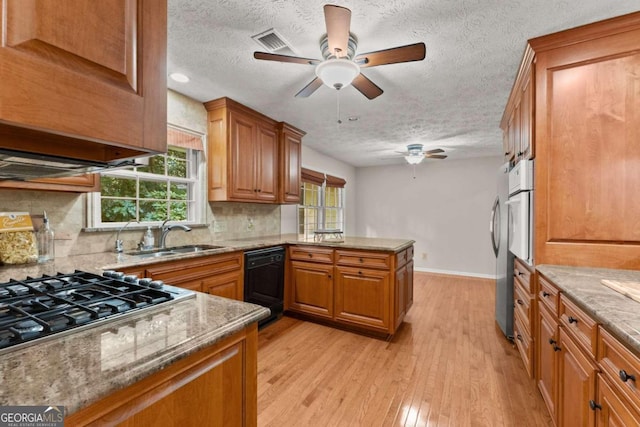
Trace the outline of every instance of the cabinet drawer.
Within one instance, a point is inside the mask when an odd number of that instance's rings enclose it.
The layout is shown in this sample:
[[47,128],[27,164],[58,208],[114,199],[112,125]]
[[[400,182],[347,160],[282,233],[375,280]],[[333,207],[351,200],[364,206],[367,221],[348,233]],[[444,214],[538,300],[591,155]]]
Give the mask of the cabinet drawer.
[[333,263],[334,257],[334,249],[310,246],[291,246],[289,249],[290,260],[309,261],[321,263]]
[[539,288],[539,292],[538,296],[539,300],[543,304],[549,309],[554,316],[558,316],[558,308],[559,292],[558,288],[546,279],[541,275],[538,275]]
[[599,326],[598,345],[598,361],[603,372],[614,386],[624,394],[638,408],[640,408],[640,391],[639,387],[640,379],[640,359],[623,345],[603,328]]
[[406,264],[407,260],[407,252],[408,251],[404,250],[395,254],[395,256],[396,268],[398,268]]
[[528,293],[533,294],[535,293],[531,276],[531,272],[528,268],[525,263],[520,260],[516,258],[514,262],[514,276],[520,280],[527,290]]
[[390,269],[390,263],[391,255],[386,253],[350,251],[346,251],[336,250],[336,264],[341,265],[367,268],[382,269]]
[[408,261],[412,260],[414,256],[414,246],[410,246],[406,251],[407,255],[406,256]]
[[583,349],[595,359],[596,355],[597,337],[597,325],[594,320],[579,308],[564,295],[560,295],[559,314],[559,318],[562,324],[570,334],[574,336]]
[[520,315],[522,325],[526,328],[528,333],[531,334],[531,325],[533,322],[533,318],[532,303],[533,299],[530,295],[517,280],[514,283],[514,305],[516,314]]
[[528,374],[530,378],[532,378],[533,370],[533,358],[532,349],[533,351],[532,340],[528,333],[521,323],[519,317],[516,315],[514,323],[514,336],[516,345],[520,353],[526,368]]

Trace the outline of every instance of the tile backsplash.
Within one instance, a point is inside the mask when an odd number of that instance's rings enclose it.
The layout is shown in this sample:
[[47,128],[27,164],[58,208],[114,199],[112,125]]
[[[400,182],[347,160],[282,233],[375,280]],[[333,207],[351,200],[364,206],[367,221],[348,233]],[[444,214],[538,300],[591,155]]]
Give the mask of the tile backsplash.
[[[4,190],[0,191],[0,211],[27,212],[33,215],[39,215],[46,211],[55,234],[55,250],[58,257],[70,255],[113,251],[116,231],[82,231],[86,224],[86,195],[73,193],[20,190]],[[199,243],[208,243],[218,241],[267,236],[280,234],[280,205],[225,202],[212,202],[207,205],[206,222],[202,227],[195,227],[188,233],[177,230],[167,236],[167,246]],[[145,228],[139,227],[131,230],[127,229],[121,233],[125,250],[133,250],[142,238]]]

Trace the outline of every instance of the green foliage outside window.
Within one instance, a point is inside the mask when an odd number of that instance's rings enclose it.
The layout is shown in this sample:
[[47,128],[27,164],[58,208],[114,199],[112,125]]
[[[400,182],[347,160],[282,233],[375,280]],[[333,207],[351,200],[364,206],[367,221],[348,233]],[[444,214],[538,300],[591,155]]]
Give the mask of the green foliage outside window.
[[[166,155],[157,155],[149,158],[149,165],[135,168],[135,173],[130,176],[123,176],[117,173],[101,176],[101,223],[118,222],[126,222],[132,220],[137,220],[141,222],[152,221],[163,221],[167,218],[176,221],[183,221],[188,220],[189,196],[189,183],[183,181],[189,178],[189,165],[188,150],[183,148],[170,147]],[[173,180],[172,178],[182,178],[183,180]]]

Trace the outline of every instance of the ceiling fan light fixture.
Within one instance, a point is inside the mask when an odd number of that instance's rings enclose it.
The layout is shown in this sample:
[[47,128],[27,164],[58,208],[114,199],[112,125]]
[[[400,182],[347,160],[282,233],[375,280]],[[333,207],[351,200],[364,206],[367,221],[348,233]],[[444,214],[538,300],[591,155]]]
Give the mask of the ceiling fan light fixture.
[[414,165],[420,164],[423,159],[424,159],[424,155],[420,154],[421,155],[416,155],[410,154],[404,157],[409,164]]
[[351,84],[353,80],[360,72],[360,67],[352,61],[347,59],[328,59],[317,65],[315,72],[325,85],[338,90]]
[[409,164],[414,165],[421,163],[424,158],[423,145],[421,144],[411,144],[407,146],[407,152],[408,154],[404,157]]

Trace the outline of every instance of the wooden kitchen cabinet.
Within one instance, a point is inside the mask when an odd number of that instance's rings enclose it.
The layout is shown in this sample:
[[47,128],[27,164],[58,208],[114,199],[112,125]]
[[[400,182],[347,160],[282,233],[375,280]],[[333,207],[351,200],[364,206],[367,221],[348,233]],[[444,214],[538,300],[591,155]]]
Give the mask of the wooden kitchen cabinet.
[[336,267],[335,296],[335,321],[378,329],[384,332],[388,332],[391,322],[390,316],[391,312],[390,302],[390,271],[350,267],[339,265]]
[[70,192],[89,192],[100,191],[100,183],[99,176],[95,174],[86,174],[77,176],[58,178],[45,178],[27,181],[0,181],[0,188],[28,190],[57,191]]
[[292,261],[290,267],[290,295],[288,309],[296,312],[308,314],[322,318],[330,319],[334,319],[334,280],[333,276],[334,268],[332,264]]
[[533,378],[535,374],[535,356],[538,339],[534,338],[537,334],[536,321],[537,305],[535,301],[534,280],[534,275],[529,266],[520,259],[515,258],[514,263],[514,326],[517,322],[518,328],[518,332],[514,334],[516,344],[519,350],[529,377]]
[[284,122],[278,123],[279,153],[279,161],[278,184],[279,202],[283,204],[294,204],[300,202],[301,176],[302,138],[306,133]]
[[72,426],[102,425],[171,427],[180,426],[257,426],[257,327],[255,323],[247,328],[217,343],[186,357],[130,386],[116,392],[89,406],[65,418],[65,425]]
[[348,249],[333,249],[325,246],[303,245],[293,245],[288,248],[288,265],[285,283],[286,292],[285,305],[287,311],[303,315],[312,320],[316,319],[333,325],[386,335],[394,334],[413,302],[413,246],[396,253]]
[[640,423],[640,413],[636,408],[631,406],[611,387],[606,379],[602,374],[598,374],[597,383],[597,398],[593,405],[596,412],[596,427],[637,427]]
[[242,301],[244,297],[244,256],[242,251],[222,254],[198,257],[182,260],[161,262],[145,266],[143,274],[140,274],[140,267],[123,268],[124,273],[147,277],[157,280],[161,280],[167,284],[219,296],[235,299]]
[[167,7],[166,0],[142,0],[134,1],[108,0],[93,2],[75,0],[41,1],[7,0],[0,11],[3,39],[0,51],[0,148],[12,149],[59,156],[104,161],[127,158],[166,151],[166,81]]
[[305,133],[285,123],[277,123],[272,119],[228,98],[221,98],[204,104],[208,112],[208,196],[210,201],[234,201],[268,203],[299,203],[301,152],[301,139]]
[[538,387],[545,403],[553,420],[557,423],[558,360],[560,348],[558,344],[558,329],[559,327],[556,314],[550,312],[544,304],[539,303],[538,316],[538,344],[536,347],[537,353],[536,376]]

